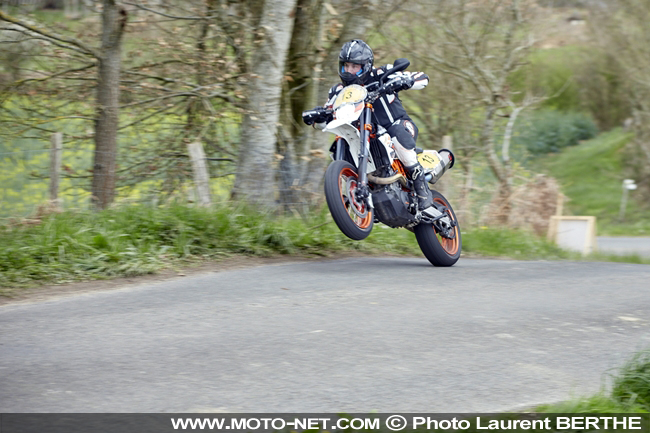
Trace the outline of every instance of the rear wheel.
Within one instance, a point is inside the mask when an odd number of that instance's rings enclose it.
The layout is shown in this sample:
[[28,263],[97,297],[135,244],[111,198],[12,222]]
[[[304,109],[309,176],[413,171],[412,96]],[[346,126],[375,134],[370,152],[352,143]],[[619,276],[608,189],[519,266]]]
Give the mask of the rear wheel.
[[345,235],[354,240],[361,240],[367,237],[372,230],[374,217],[372,209],[364,202],[359,202],[356,198],[355,194],[358,184],[358,178],[357,169],[347,161],[337,160],[330,164],[325,174],[325,196],[331,214],[338,227]]
[[432,265],[446,267],[454,265],[460,257],[462,244],[460,231],[457,220],[452,208],[445,197],[437,191],[431,190],[435,204],[444,206],[446,209],[443,211],[455,225],[448,227],[437,227],[433,224],[428,224],[422,223],[413,228],[416,238],[421,250]]

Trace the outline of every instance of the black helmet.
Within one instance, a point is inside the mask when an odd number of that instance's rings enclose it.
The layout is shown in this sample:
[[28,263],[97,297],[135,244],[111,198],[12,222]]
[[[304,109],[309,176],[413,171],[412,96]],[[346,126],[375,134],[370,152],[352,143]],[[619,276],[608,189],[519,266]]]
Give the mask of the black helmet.
[[[339,67],[338,72],[344,85],[357,84],[364,84],[372,69],[374,58],[373,52],[369,45],[359,39],[354,39],[344,44],[339,55]],[[345,72],[344,65],[347,62],[358,64],[362,66],[361,70],[355,74]]]

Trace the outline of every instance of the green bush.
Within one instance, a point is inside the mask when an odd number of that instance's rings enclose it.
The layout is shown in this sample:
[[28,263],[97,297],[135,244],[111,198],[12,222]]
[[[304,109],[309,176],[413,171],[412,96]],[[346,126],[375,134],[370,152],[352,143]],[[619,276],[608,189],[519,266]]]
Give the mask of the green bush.
[[517,140],[531,153],[535,155],[559,151],[564,148],[578,144],[582,140],[590,139],[598,135],[598,130],[592,119],[583,113],[569,112],[562,112],[551,110],[544,110],[534,114],[528,122],[523,122],[518,126]]

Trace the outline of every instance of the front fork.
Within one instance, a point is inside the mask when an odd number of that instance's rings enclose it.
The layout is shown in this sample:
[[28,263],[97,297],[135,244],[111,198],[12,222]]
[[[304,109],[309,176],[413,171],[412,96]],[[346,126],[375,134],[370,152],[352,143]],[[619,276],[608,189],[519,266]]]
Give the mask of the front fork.
[[357,188],[355,192],[357,201],[361,203],[369,203],[370,192],[368,184],[367,167],[369,155],[369,141],[372,128],[371,119],[372,111],[371,113],[372,105],[367,103],[360,118],[360,152],[358,156],[358,162],[359,177]]

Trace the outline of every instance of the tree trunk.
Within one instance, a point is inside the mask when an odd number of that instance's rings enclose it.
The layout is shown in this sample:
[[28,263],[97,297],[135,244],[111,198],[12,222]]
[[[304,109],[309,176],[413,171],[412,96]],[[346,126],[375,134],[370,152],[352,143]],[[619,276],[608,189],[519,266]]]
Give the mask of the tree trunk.
[[511,183],[510,174],[504,164],[496,153],[494,139],[494,117],[497,110],[496,103],[486,106],[486,111],[483,129],[481,133],[481,141],[486,153],[490,169],[495,176],[498,182],[498,191],[492,203],[492,213],[491,218],[494,218],[499,225],[506,225],[508,222],[510,210]]
[[[287,58],[286,75],[290,77],[283,89],[281,116],[283,132],[278,141],[277,151],[282,157],[279,166],[280,198],[286,210],[313,203],[317,198],[321,197],[320,188],[325,167],[328,160],[326,152],[333,138],[327,134],[320,133],[304,126],[302,122],[301,113],[325,102],[328,89],[338,78],[336,73],[337,59],[341,45],[354,37],[363,37],[367,28],[371,25],[370,15],[378,2],[374,0],[351,7],[351,11],[343,14],[341,18],[343,22],[339,34],[328,46],[324,46],[326,38],[324,34],[326,13],[323,0],[297,0],[296,11],[292,36]],[[324,69],[326,80],[321,80]]]
[[[313,90],[317,100],[316,105],[325,104],[330,87],[339,80],[338,71],[338,57],[342,44],[354,38],[364,38],[367,30],[372,24],[372,15],[378,13],[379,2],[375,0],[370,0],[364,2],[354,3],[351,11],[345,15],[341,32],[331,45],[323,48],[323,62],[316,65],[318,69],[316,78],[324,77],[318,83],[323,83]],[[303,171],[305,175],[303,182],[307,196],[312,197],[322,197],[322,183],[325,169],[329,161],[328,150],[335,136],[326,134],[319,131],[312,135],[310,142],[311,148],[304,161],[306,166]],[[394,59],[386,59],[383,63],[390,63]]]
[[233,194],[234,198],[244,200],[251,204],[266,207],[275,207],[274,171],[273,166],[276,144],[276,135],[280,112],[280,102],[286,57],[293,25],[292,13],[297,0],[266,0],[260,24],[260,35],[254,55],[251,69],[252,77],[249,86],[248,108],[242,124],[242,135],[237,172]]
[[95,129],[95,146],[92,187],[92,203],[98,209],[104,209],[112,203],[115,196],[116,178],[117,136],[119,112],[119,84],[121,61],[121,42],[127,19],[126,11],[113,0],[104,0],[102,15],[102,44],[99,65],[99,73],[97,89],[97,117]]
[[279,184],[280,199],[286,211],[304,201],[303,166],[301,156],[305,156],[309,150],[312,131],[303,125],[301,114],[316,105],[316,94],[313,90],[319,86],[318,78],[319,74],[317,67],[323,17],[322,8],[322,0],[297,0],[293,30],[287,58],[286,75],[290,78],[283,87],[283,94],[281,104],[281,121],[283,129],[277,144],[277,151],[282,157],[279,166]]

